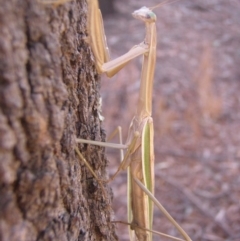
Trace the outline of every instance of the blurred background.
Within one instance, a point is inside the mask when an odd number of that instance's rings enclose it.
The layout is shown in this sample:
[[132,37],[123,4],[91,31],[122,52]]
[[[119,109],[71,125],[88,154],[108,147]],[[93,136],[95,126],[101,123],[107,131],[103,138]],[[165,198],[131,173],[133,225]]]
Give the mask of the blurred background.
[[[153,115],[155,134],[155,169],[156,181],[155,196],[188,233],[194,241],[240,241],[240,94],[240,0],[181,0],[172,4],[168,4],[154,10],[157,16],[157,32],[158,36],[157,57],[153,95]],[[140,82],[141,64],[141,58],[137,58],[128,65],[112,79],[102,78],[103,115],[105,119],[103,124],[108,136],[118,125],[122,126],[124,140],[126,140],[129,125],[135,113]],[[131,13],[135,10],[146,5],[150,7],[160,3],[154,0],[114,0],[112,5],[106,0],[111,14],[104,14],[104,22],[107,39],[112,59],[121,55],[135,45],[143,41],[145,32],[144,24],[132,18]],[[114,201],[115,220],[127,220],[127,208],[126,173],[122,172],[111,184],[113,191]],[[172,226],[163,216],[159,210],[155,210],[154,219],[154,229],[168,234],[180,236]],[[107,155],[109,162],[109,174],[113,175],[119,164],[119,153],[112,150],[107,150]],[[128,240],[128,227],[121,225],[117,225],[119,240]],[[166,240],[155,235],[153,240]]]

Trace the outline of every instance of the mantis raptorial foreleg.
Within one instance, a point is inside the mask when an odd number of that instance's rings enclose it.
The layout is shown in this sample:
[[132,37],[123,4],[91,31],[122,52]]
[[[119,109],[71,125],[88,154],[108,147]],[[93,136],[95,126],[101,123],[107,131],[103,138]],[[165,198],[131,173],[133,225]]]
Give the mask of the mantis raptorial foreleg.
[[[135,235],[139,241],[152,241],[152,231],[153,209],[153,203],[159,208],[168,219],[178,230],[182,235],[186,241],[190,241],[190,238],[180,226],[154,197],[154,174],[153,121],[151,116],[152,110],[152,88],[154,75],[156,56],[156,16],[149,8],[143,7],[133,13],[134,18],[144,21],[146,28],[146,36],[144,41],[138,45],[134,46],[130,51],[115,60],[109,61],[109,56],[103,26],[101,15],[97,0],[89,0],[89,27],[90,43],[95,57],[97,69],[99,73],[105,73],[110,77],[117,73],[121,69],[131,60],[138,56],[143,55],[143,65],[141,77],[141,82],[137,112],[130,125],[128,137],[126,144],[111,144],[85,140],[77,138],[77,142],[104,146],[109,146],[121,149],[127,149],[126,153],[117,171],[108,181],[114,179],[121,170],[128,168],[128,197],[130,232],[130,239],[134,240]],[[165,236],[175,240],[183,240],[164,234]],[[77,150],[78,155],[82,158]]]

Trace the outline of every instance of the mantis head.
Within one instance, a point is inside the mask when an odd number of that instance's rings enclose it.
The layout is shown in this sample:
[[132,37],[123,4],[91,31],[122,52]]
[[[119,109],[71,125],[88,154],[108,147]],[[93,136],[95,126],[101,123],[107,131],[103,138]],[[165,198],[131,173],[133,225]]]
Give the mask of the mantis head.
[[133,12],[132,14],[134,18],[144,21],[145,23],[149,23],[156,22],[156,16],[154,12],[152,10],[159,7],[164,6],[164,5],[174,3],[180,1],[178,0],[164,0],[164,1],[154,6],[149,8],[145,7],[143,7]]
[[133,12],[132,14],[134,18],[141,20],[148,23],[155,22],[156,20],[156,16],[154,12],[153,14],[153,11],[146,7],[143,7]]

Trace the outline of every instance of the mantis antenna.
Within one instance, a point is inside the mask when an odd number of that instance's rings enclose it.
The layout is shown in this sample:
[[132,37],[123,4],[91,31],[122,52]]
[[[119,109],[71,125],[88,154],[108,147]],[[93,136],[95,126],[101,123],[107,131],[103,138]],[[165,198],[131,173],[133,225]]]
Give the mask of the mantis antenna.
[[153,10],[153,9],[163,6],[167,4],[172,4],[181,0],[177,0],[169,1],[171,0],[166,0],[152,7],[149,7],[149,9]]

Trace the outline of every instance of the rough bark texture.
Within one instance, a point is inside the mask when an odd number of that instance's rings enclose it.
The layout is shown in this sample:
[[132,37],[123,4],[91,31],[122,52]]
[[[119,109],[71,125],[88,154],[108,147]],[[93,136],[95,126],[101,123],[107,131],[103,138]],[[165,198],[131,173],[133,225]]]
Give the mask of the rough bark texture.
[[[111,192],[106,186],[107,197],[103,196],[103,192],[86,167],[78,158],[74,150],[76,146],[76,137],[99,140],[104,140],[104,135],[99,118],[99,92],[100,82],[95,70],[93,58],[89,47],[85,40],[87,36],[86,27],[87,5],[85,0],[73,1],[58,5],[42,4],[34,0],[21,1],[17,0],[0,0],[0,17],[0,240],[4,241],[57,240],[117,240],[114,231],[114,226],[111,222]],[[102,148],[81,145],[81,151],[99,176],[105,178],[106,159],[104,157]]]

